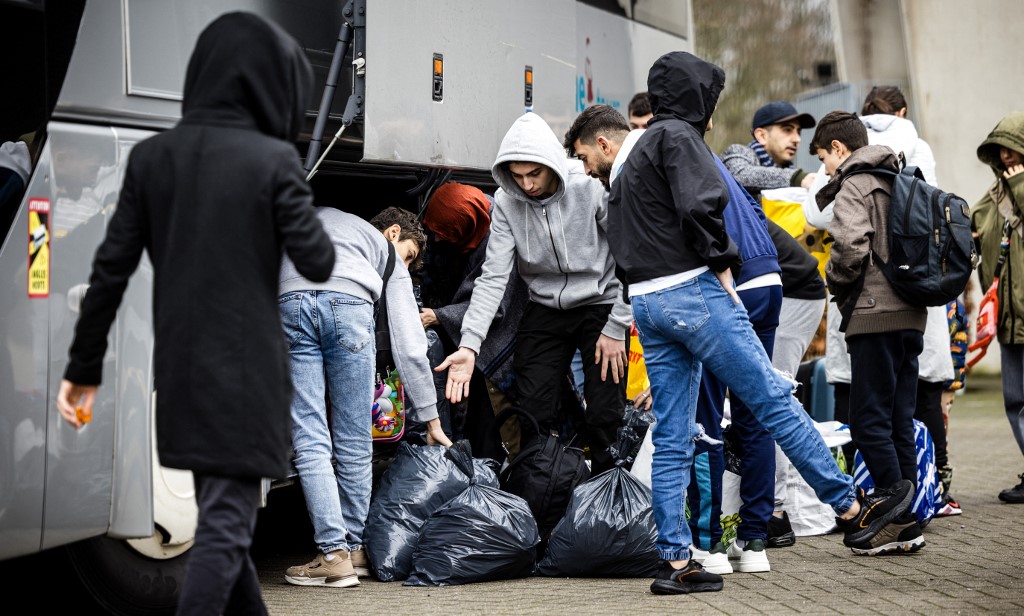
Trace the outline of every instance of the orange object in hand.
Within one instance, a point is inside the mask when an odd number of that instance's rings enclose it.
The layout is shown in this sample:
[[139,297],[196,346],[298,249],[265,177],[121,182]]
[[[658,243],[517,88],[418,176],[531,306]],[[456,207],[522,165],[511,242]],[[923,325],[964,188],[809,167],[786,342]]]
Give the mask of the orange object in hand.
[[988,346],[997,335],[998,317],[998,278],[986,292],[980,304],[976,324],[976,341],[968,347],[968,352],[981,351],[976,355],[967,360],[967,366],[972,367],[985,356]]
[[78,420],[82,423],[90,423],[92,416],[92,411],[91,407],[76,406],[76,416]]

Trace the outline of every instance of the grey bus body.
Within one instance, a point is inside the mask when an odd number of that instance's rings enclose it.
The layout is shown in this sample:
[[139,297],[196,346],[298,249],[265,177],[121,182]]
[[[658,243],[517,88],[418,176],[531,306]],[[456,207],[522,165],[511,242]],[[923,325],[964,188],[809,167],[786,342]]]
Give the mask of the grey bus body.
[[[191,546],[196,521],[190,474],[160,467],[154,450],[151,300],[152,267],[145,258],[131,281],[111,332],[102,385],[89,424],[77,431],[60,419],[54,405],[94,253],[114,209],[129,152],[136,143],[178,122],[185,67],[198,33],[218,15],[231,10],[251,10],[277,22],[301,42],[315,68],[318,88],[296,154],[304,155],[342,20],[346,3],[326,0],[86,0],[63,85],[45,125],[45,136],[18,210],[0,245],[0,560],[95,540],[117,541],[119,548],[93,546],[90,563],[125,558],[133,551],[163,568],[134,584],[151,588],[161,576],[177,579],[182,569],[172,566]],[[560,136],[583,107],[601,101],[624,109],[633,92],[645,89],[646,69],[662,52],[692,48],[689,2],[663,2],[671,27],[652,27],[625,16],[617,1],[581,3],[570,0],[365,0],[348,4],[365,11],[365,46],[346,57],[327,125],[326,144],[337,127],[351,90],[354,53],[363,54],[366,88],[362,114],[326,158],[314,183],[317,197],[345,210],[348,178],[369,177],[373,187],[418,179],[431,168],[452,169],[468,182],[486,186],[500,139],[514,119],[528,110],[542,114]],[[48,294],[29,293],[31,261],[26,232],[42,204],[47,206]],[[0,1],[0,10],[47,11],[44,0]],[[381,207],[353,198],[353,208]],[[440,94],[435,59],[441,58]],[[643,9],[659,2],[632,2]],[[614,4],[612,12],[593,5]]]

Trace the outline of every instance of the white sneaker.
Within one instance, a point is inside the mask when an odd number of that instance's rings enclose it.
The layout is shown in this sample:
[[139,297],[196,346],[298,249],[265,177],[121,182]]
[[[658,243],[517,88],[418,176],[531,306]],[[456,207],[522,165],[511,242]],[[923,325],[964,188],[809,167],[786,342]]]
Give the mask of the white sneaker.
[[746,541],[745,548],[740,548],[736,543],[736,539],[730,541],[727,550],[727,558],[731,560],[738,560],[737,571],[746,573],[761,572],[768,572],[771,570],[763,540],[758,539]]
[[729,561],[726,545],[720,542],[713,547],[711,551],[705,551],[690,545],[691,558],[696,561],[701,563],[705,571],[720,575],[725,575],[733,573],[733,567]]

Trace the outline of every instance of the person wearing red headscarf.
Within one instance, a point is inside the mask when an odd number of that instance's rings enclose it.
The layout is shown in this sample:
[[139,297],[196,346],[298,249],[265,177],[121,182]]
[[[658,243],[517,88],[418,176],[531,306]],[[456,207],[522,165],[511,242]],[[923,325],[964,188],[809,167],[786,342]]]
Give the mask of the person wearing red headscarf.
[[[491,198],[478,188],[460,183],[446,183],[437,189],[429,201],[422,220],[431,237],[428,246],[421,321],[427,332],[431,365],[435,367],[460,345],[463,316],[468,308],[476,278],[481,274],[490,230]],[[514,376],[511,360],[518,326],[528,298],[527,288],[514,267],[499,308],[478,356],[474,377],[480,384],[469,401],[464,423],[457,420],[451,423],[444,394],[447,373],[435,373],[435,384],[438,390],[439,412],[447,431],[470,440],[475,455],[503,460],[505,451],[495,435],[493,415],[509,405],[514,389]],[[515,435],[507,427],[502,438],[515,448]]]

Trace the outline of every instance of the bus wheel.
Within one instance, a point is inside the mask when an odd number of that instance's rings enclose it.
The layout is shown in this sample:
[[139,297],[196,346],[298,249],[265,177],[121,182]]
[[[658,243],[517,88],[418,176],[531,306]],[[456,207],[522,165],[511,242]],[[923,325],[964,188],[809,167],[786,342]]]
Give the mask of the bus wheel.
[[126,541],[103,537],[98,537],[69,545],[67,549],[73,566],[90,594],[112,614],[123,615],[155,616],[174,614],[184,580],[188,556],[187,552],[170,559],[153,559],[139,553]]

